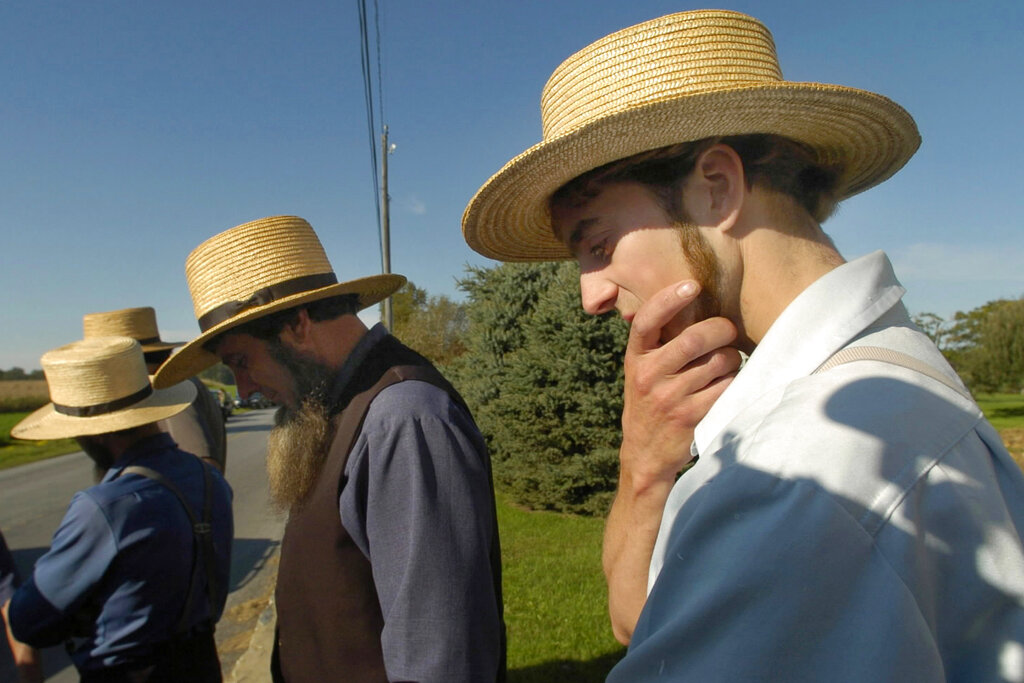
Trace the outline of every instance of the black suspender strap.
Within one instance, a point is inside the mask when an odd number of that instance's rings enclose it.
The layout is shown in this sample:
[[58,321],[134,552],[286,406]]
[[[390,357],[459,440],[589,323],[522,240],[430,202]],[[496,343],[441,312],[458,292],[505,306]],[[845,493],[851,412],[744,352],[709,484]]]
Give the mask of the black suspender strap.
[[192,525],[195,551],[187,596],[176,630],[179,634],[186,631],[196,588],[198,574],[200,570],[199,558],[201,555],[206,575],[206,594],[212,618],[213,608],[217,594],[215,558],[211,523],[212,489],[210,465],[197,460],[204,472],[204,496],[202,520],[198,520],[187,500],[175,484],[159,472],[148,467],[135,465],[124,468],[120,474],[136,474],[150,479],[162,485],[173,493],[178,499],[189,518]]

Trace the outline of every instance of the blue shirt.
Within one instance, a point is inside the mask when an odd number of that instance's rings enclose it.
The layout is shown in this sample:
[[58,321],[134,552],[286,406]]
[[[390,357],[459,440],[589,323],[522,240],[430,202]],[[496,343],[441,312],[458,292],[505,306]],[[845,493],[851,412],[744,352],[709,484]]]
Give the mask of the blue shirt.
[[[371,403],[346,465],[347,482],[339,498],[341,522],[370,562],[384,621],[381,643],[386,670],[391,680],[440,681],[494,681],[501,656],[502,627],[495,594],[489,555],[494,530],[494,504],[487,452],[482,436],[469,414],[443,390],[425,382],[408,380],[384,388]],[[371,348],[388,334],[379,324],[361,339],[338,375],[335,390],[342,388]]]
[[[152,468],[171,480],[187,498],[196,516],[202,518],[204,476],[198,459],[179,450],[169,435],[162,434],[141,440],[125,453],[99,484],[75,494],[47,552],[38,560],[31,578],[13,594],[9,615],[12,629],[18,640],[43,648],[77,635],[72,659],[81,672],[143,660],[174,635],[185,604],[193,568],[193,535],[190,521],[178,498],[160,483],[136,474],[117,475],[130,464]],[[220,618],[227,593],[233,525],[230,487],[219,473],[212,470],[212,521],[219,595],[214,605],[207,604],[204,573],[201,569],[188,623],[189,627]]]

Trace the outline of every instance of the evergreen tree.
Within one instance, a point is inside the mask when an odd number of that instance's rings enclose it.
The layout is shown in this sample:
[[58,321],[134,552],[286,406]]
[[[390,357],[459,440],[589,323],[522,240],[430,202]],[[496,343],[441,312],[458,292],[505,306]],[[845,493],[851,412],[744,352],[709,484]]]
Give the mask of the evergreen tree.
[[534,264],[503,264],[491,269],[472,269],[460,285],[468,295],[469,329],[466,354],[451,366],[451,376],[468,402],[489,444],[497,484],[521,503],[531,507],[604,515],[615,491],[623,388],[621,356],[629,330],[617,317],[585,315],[579,304],[578,268],[573,262]]

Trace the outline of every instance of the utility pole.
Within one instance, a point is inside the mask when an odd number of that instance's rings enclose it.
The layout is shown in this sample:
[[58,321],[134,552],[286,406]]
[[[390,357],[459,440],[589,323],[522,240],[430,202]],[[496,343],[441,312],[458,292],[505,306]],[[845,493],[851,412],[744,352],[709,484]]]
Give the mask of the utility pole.
[[[385,124],[382,136],[382,200],[381,223],[382,261],[382,274],[391,274],[390,253],[389,212],[389,202],[387,172],[387,162],[390,151],[388,141],[388,128]],[[390,332],[393,328],[393,317],[391,296],[383,300],[383,322]]]

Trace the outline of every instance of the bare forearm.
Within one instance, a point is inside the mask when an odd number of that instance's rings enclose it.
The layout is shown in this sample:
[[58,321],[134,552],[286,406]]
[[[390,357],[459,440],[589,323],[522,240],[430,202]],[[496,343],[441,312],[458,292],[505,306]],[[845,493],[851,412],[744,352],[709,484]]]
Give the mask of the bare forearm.
[[694,462],[690,449],[695,427],[728,385],[739,365],[739,352],[726,346],[736,337],[736,328],[725,318],[710,318],[691,325],[667,342],[662,342],[664,328],[697,294],[696,285],[666,288],[640,308],[633,320],[624,360],[625,383],[622,421],[623,441],[620,450],[620,473],[618,489],[606,525],[602,558],[609,594],[609,612],[616,639],[628,644],[646,599],[648,572],[665,504],[678,475]]
[[609,614],[614,635],[622,644],[628,644],[646,599],[649,566],[665,503],[676,476],[671,472],[652,478],[634,477],[625,467],[621,474],[616,496],[606,522],[602,559],[608,590]]

